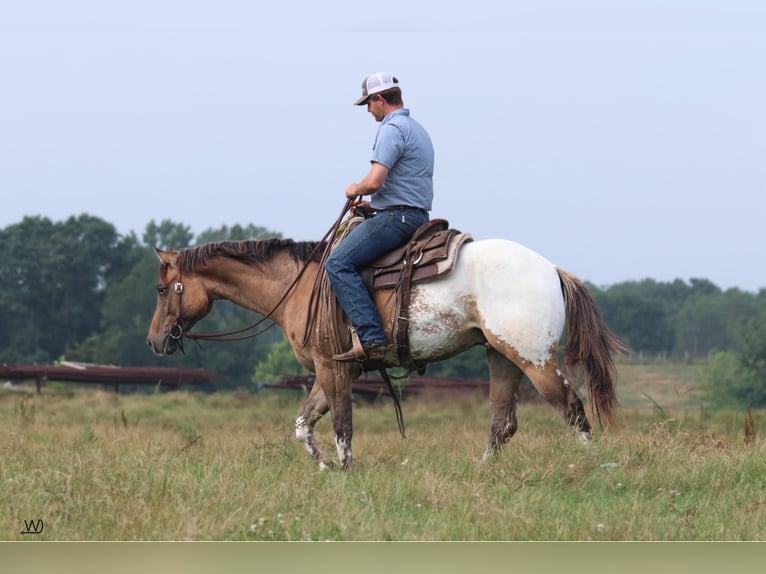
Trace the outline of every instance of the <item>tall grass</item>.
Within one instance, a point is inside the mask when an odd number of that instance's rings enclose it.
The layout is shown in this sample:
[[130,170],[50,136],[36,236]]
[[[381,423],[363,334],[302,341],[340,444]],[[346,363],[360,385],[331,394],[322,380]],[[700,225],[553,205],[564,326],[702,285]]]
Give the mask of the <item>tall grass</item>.
[[[766,447],[757,430],[765,428],[764,412],[753,413],[756,436],[748,445],[743,439],[745,413],[683,414],[679,418],[667,407],[662,418],[654,408],[626,410],[621,431],[599,434],[589,447],[583,447],[548,405],[522,404],[519,431],[501,455],[485,466],[478,465],[488,435],[488,405],[478,396],[410,400],[404,403],[408,439],[399,436],[391,405],[356,404],[353,472],[321,472],[293,438],[293,423],[303,397],[269,391],[254,395],[169,393],[149,396],[125,396],[87,390],[38,396],[0,393],[0,539],[89,540],[745,540],[766,540]],[[317,425],[319,439],[330,449],[332,442],[329,416]],[[25,521],[43,519],[42,535],[20,535]]]

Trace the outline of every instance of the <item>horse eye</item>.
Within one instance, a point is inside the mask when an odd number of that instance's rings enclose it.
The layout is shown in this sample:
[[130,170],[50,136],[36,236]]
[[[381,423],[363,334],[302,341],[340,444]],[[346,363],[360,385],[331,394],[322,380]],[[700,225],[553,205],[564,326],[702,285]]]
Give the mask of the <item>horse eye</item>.
[[160,296],[164,296],[167,293],[168,289],[166,286],[158,286],[157,289],[157,291]]

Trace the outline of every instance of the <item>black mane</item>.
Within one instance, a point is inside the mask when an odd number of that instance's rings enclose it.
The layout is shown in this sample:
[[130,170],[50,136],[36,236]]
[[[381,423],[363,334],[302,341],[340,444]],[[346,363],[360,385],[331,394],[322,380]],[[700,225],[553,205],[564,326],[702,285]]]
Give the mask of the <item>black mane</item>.
[[321,259],[324,244],[317,242],[296,242],[291,239],[283,239],[274,238],[263,240],[224,241],[211,243],[195,247],[186,248],[179,251],[177,257],[177,264],[182,272],[190,272],[215,257],[228,257],[245,263],[258,265],[269,262],[277,253],[287,250],[292,258],[298,262],[317,261]]

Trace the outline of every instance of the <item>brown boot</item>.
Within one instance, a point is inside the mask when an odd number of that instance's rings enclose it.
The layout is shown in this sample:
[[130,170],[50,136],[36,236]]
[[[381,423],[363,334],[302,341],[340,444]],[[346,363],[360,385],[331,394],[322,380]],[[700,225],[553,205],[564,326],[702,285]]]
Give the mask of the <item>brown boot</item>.
[[398,363],[397,350],[395,345],[376,344],[360,347],[353,346],[352,349],[344,353],[333,356],[333,359],[340,362],[350,362],[355,361],[377,365],[394,365]]
[[352,362],[356,361],[361,362],[365,360],[366,356],[363,348],[354,346],[348,351],[340,354],[333,355],[333,360],[340,362]]

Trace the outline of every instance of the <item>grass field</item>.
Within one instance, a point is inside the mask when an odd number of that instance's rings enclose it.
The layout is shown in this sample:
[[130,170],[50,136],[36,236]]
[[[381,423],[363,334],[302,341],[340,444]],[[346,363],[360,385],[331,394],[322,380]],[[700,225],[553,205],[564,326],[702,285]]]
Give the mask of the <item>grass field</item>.
[[[293,438],[293,422],[303,400],[299,395],[278,391],[205,395],[185,392],[127,396],[89,389],[46,391],[41,395],[0,392],[0,529],[1,540],[440,540],[766,540],[766,444],[757,432],[766,426],[764,412],[753,412],[756,435],[746,442],[744,412],[713,412],[702,407],[696,386],[697,366],[661,365],[620,365],[620,398],[624,406],[621,430],[598,433],[590,447],[583,447],[548,405],[528,403],[520,407],[520,430],[499,458],[484,466],[478,465],[488,434],[488,406],[482,396],[416,398],[403,403],[408,439],[399,437],[391,404],[355,404],[354,469],[351,473],[321,472]],[[332,443],[329,416],[317,425],[319,439],[329,448]],[[20,534],[33,523],[45,525],[41,534]]]

